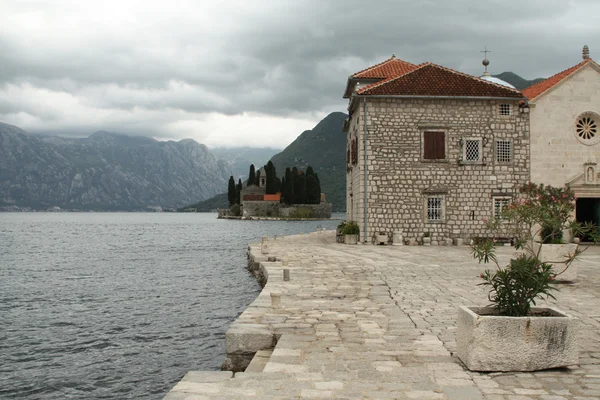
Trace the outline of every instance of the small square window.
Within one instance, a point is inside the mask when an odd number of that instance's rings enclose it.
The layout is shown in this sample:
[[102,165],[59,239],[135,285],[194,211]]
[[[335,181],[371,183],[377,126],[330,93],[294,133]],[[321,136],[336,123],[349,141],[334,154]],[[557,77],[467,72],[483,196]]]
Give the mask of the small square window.
[[463,154],[463,161],[472,162],[477,162],[481,161],[482,152],[481,147],[482,142],[481,139],[467,139],[464,141]]
[[494,217],[494,218],[500,220],[504,219],[503,214],[503,213],[505,209],[509,205],[511,201],[511,197],[494,197],[493,199],[493,203],[494,211],[493,209]]
[[497,140],[496,143],[496,154],[497,162],[502,163],[509,163],[512,161],[511,140]]
[[443,197],[427,197],[427,220],[435,222],[442,220],[442,207]]
[[510,104],[500,104],[499,107],[499,114],[505,116],[511,115],[511,109]]

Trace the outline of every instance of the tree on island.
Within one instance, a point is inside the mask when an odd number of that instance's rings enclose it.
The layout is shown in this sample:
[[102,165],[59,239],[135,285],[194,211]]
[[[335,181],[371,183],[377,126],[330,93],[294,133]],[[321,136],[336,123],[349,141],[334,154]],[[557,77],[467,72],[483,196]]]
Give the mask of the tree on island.
[[255,184],[256,180],[256,175],[254,163],[250,165],[248,180],[247,181],[247,186],[249,186]]
[[229,205],[230,206],[231,206],[236,203],[237,196],[236,191],[236,185],[233,176],[230,176],[228,184],[228,190],[227,194]]
[[236,188],[236,204],[241,204],[241,192],[243,188],[243,185],[241,179],[239,179]]
[[295,166],[292,171],[294,187],[294,204],[306,204],[306,176],[304,171],[299,171]]
[[306,204],[319,204],[320,202],[321,192],[320,183],[317,175],[311,166],[308,166],[306,173]]
[[277,181],[276,170],[274,164],[270,160],[265,167],[266,175],[266,193],[269,194],[274,194],[278,192]]

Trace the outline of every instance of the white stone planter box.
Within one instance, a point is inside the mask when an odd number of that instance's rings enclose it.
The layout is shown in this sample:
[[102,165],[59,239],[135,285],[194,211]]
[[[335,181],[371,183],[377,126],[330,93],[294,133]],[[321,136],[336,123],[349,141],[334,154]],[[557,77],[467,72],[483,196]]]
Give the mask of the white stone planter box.
[[532,314],[544,312],[554,316],[509,317],[494,315],[481,315],[495,310],[490,308],[461,306],[458,311],[457,348],[457,355],[470,371],[532,371],[573,365],[577,365],[579,360],[576,338],[576,319],[558,310],[551,308],[532,308]]
[[358,235],[344,235],[344,243],[347,244],[352,244],[356,245],[358,242]]
[[423,237],[423,245],[427,246],[431,245],[431,237]]
[[[573,255],[578,248],[578,244],[573,243],[561,244],[542,244],[534,241],[533,246],[534,251],[537,255],[539,249],[539,259],[543,262],[557,261],[566,260],[569,254]],[[561,273],[556,277],[557,281],[573,281],[577,279],[577,260],[573,261],[565,271],[566,266],[564,262],[558,262],[552,263],[554,273]]]
[[393,237],[392,244],[395,246],[399,246],[404,245],[402,233],[399,231],[394,231],[393,233]]
[[388,240],[388,236],[385,234],[377,234],[375,238],[375,244],[379,245],[380,244],[387,244],[389,239]]

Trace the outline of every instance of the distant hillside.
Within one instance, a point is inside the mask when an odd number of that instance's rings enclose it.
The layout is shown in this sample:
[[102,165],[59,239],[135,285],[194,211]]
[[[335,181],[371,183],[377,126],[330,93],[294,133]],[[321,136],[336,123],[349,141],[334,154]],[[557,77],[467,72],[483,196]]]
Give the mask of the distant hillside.
[[312,129],[304,132],[280,153],[270,159],[275,165],[279,177],[283,176],[286,167],[296,166],[300,169],[305,169],[308,165],[312,166],[319,177],[322,190],[326,195],[328,202],[332,203],[334,211],[345,211],[346,172],[345,168],[346,146],[346,135],[343,131],[343,122],[348,116],[341,112],[335,112],[330,114],[321,121]]
[[493,76],[513,85],[516,89],[522,90],[534,84],[544,80],[544,78],[538,78],[531,80],[527,80],[512,72],[505,72]]
[[271,148],[233,147],[218,147],[210,149],[210,150],[216,157],[228,163],[233,170],[235,179],[247,179],[250,165],[261,166],[265,165],[271,157],[281,151],[281,149]]
[[200,199],[209,198],[226,189],[228,179],[232,172],[226,163],[217,159],[209,152],[207,147],[190,139],[163,142],[145,137],[136,137],[100,131],[93,134],[87,138],[79,139],[30,135],[15,126],[0,123],[0,207],[26,207],[41,209],[57,206],[68,209],[97,210],[142,210],[148,207],[176,208]]
[[223,209],[228,208],[228,202],[227,193],[223,193],[202,201],[198,202],[198,203],[182,207],[179,211],[182,211],[186,209],[194,209],[198,212],[210,212],[221,208]]

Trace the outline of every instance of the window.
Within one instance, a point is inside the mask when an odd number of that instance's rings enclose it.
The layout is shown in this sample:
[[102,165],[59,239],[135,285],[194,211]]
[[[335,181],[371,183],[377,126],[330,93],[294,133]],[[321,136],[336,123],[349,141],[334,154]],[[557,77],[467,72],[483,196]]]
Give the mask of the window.
[[358,162],[358,142],[357,138],[353,138],[351,144],[351,151],[352,165],[356,165]]
[[429,132],[425,131],[423,135],[423,158],[426,160],[443,160],[446,158],[445,153],[445,132]]
[[506,116],[511,115],[511,109],[510,104],[500,104],[499,107],[499,114],[503,116]]
[[496,158],[498,163],[509,163],[512,161],[511,140],[496,140]]
[[468,138],[463,140],[463,162],[480,162],[482,159],[482,138]]
[[600,122],[600,116],[592,112],[586,112],[581,115],[576,119],[575,126],[575,134],[577,139],[582,143],[586,145],[593,145],[600,142],[600,130],[598,126]]
[[427,198],[427,220],[430,222],[435,222],[442,221],[442,214],[443,208],[442,210],[443,198],[441,197],[435,197],[431,196]]
[[493,205],[494,209],[493,211],[495,220],[496,219],[500,219],[500,220],[504,219],[502,215],[505,209],[510,203],[512,198],[508,197],[494,197],[493,200]]

